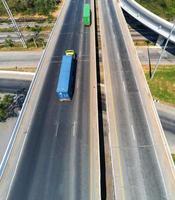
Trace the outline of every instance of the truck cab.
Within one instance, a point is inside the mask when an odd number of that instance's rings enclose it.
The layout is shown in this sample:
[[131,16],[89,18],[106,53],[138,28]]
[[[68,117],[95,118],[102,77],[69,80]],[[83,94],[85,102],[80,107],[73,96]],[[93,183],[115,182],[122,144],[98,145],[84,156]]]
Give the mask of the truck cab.
[[65,51],[65,55],[68,56],[72,56],[74,60],[76,58],[76,54],[74,50],[69,50],[69,49]]

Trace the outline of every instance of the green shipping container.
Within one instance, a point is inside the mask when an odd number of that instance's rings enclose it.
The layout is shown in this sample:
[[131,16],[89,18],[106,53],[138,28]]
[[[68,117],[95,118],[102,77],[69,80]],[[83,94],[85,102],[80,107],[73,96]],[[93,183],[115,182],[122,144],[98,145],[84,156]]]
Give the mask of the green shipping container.
[[91,25],[91,15],[90,4],[84,4],[83,13],[83,23],[86,27],[87,26]]

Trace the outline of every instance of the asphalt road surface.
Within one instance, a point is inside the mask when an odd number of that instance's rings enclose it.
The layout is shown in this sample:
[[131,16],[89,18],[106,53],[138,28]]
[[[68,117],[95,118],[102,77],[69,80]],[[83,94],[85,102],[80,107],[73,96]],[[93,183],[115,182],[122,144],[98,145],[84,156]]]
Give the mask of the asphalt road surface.
[[26,88],[24,89],[28,90],[30,85],[31,81],[23,80],[19,81],[21,80],[7,79],[0,79],[0,92],[8,92],[13,93],[18,92],[16,91]]
[[[150,63],[153,65],[157,64],[157,62],[161,54],[162,50],[161,48],[157,47],[149,47],[149,50],[147,46],[143,47],[136,47],[137,52],[140,60],[142,64],[149,65],[149,61],[150,59]],[[166,50],[163,54],[162,58],[160,62],[160,65],[175,65],[175,55],[172,54],[167,51]]]
[[[71,1],[61,30],[61,34],[55,37],[55,42],[57,43],[50,68],[47,75],[39,102],[39,105],[30,130],[28,139],[21,157],[18,169],[10,191],[9,200],[59,200],[78,200],[82,199],[85,200],[89,199],[89,106],[89,83],[90,73],[89,64],[90,44],[90,33],[89,28],[84,28],[82,21],[83,0],[75,0]],[[73,49],[77,52],[78,58],[77,66],[75,90],[72,102],[63,102],[61,103],[57,100],[55,92],[60,66],[61,57],[66,49]]]
[[165,105],[158,103],[156,103],[156,107],[160,118],[160,120],[162,124],[162,126],[164,130],[166,138],[168,142],[171,153],[175,153],[175,108],[170,106]]
[[1,52],[0,55],[0,68],[7,67],[5,68],[12,67],[37,67],[37,65],[41,56],[42,52],[43,51],[24,51],[20,52],[9,51],[5,52]]
[[[114,104],[114,108],[116,114],[115,118],[117,126],[118,149],[120,155],[121,177],[116,177],[117,181],[122,181],[122,188],[117,189],[123,191],[125,199],[136,200],[136,199],[140,200],[144,199],[155,200],[166,199],[166,189],[160,172],[151,137],[151,131],[153,131],[152,127],[149,127],[144,111],[138,88],[134,76],[133,67],[130,61],[124,41],[124,37],[121,32],[121,31],[112,0],[101,0],[103,20],[104,22],[105,35],[107,40],[107,46],[109,62],[110,74]],[[116,159],[114,162],[118,162]]]
[[[8,52],[1,52],[0,57],[0,68],[22,67],[24,68],[27,67],[37,67],[37,65],[39,61],[42,54],[42,51],[30,51],[14,52],[10,52],[6,51]],[[145,47],[136,47],[139,58],[142,64],[147,65],[149,65],[149,58],[151,64],[154,65],[156,64],[160,56],[161,52],[161,48],[159,47],[153,46],[155,47],[149,47],[149,51],[147,46],[143,46]],[[172,54],[166,51],[165,51],[161,60],[160,64],[163,65],[175,65],[175,56]]]

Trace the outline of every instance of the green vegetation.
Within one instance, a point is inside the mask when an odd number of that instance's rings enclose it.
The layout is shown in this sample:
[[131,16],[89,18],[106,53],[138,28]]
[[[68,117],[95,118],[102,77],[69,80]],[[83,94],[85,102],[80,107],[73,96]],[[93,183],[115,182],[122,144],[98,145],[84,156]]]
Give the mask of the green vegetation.
[[175,105],[175,66],[161,66],[157,70],[153,80],[150,80],[148,70],[146,70],[146,77],[148,81],[149,86],[152,94],[154,98],[166,103],[173,104],[171,105]]
[[5,121],[7,117],[8,113],[8,109],[11,104],[12,104],[13,100],[13,96],[11,95],[6,95],[2,98],[0,98],[0,121]]
[[[27,48],[26,50],[43,49],[44,49],[46,45],[46,41],[43,39],[45,38],[40,35],[40,30],[42,29],[39,29],[35,31],[33,36],[31,36],[27,41],[26,39]],[[15,51],[21,50],[25,50],[23,47],[21,44],[21,42],[16,42],[12,40],[10,36],[8,36],[3,43],[0,43],[0,51],[7,51],[5,50],[9,51],[9,48],[11,51],[15,50],[13,51],[17,50]]]
[[135,46],[148,46],[149,43],[149,46],[154,46],[156,45],[152,42],[145,40],[135,40],[133,41]]
[[14,45],[14,43],[10,37],[9,36],[5,39],[4,46],[7,47],[13,47]]
[[[35,32],[36,30],[36,26],[38,25],[34,26],[29,26],[23,27],[21,28],[20,26],[20,31],[23,32],[24,31],[31,32]],[[41,32],[46,31],[51,31],[52,29],[52,25],[43,25],[45,26],[40,26],[40,30]],[[10,28],[0,28],[0,32],[14,32],[14,28],[12,27],[8,27]]]
[[172,20],[175,19],[175,0],[135,0],[143,6],[159,16],[168,20]]
[[175,164],[175,154],[172,154],[172,157]]
[[0,68],[0,71],[5,71],[3,70],[7,71],[11,71],[26,72],[36,72],[36,66],[30,67],[32,66],[26,67],[21,67],[13,66],[9,67],[10,66],[6,67]]
[[41,44],[40,43],[40,47],[36,48],[36,45],[35,47],[34,43],[32,38],[30,42],[27,42],[27,48],[24,48],[21,43],[17,42],[19,43],[15,42],[13,47],[7,47],[3,44],[0,44],[0,51],[10,51],[8,50],[13,51],[38,51],[36,50],[40,51],[44,48],[43,46],[44,44],[45,46],[46,42],[43,42],[43,45]]
[[[54,0],[7,0],[7,2],[9,6],[13,12],[14,13],[31,14],[49,15],[56,7],[56,1]],[[3,5],[1,1],[0,2],[0,11],[1,15],[7,14],[6,13],[6,12]]]

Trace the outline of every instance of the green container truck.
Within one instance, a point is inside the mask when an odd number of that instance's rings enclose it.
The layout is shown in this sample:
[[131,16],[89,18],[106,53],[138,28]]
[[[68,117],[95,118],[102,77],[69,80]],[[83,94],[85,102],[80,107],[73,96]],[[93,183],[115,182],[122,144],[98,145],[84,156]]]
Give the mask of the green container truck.
[[90,26],[91,24],[91,13],[90,4],[86,3],[85,5],[84,3],[83,12],[83,24],[86,26]]

